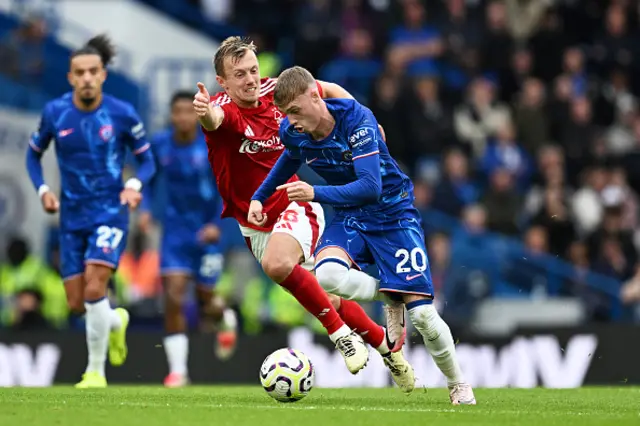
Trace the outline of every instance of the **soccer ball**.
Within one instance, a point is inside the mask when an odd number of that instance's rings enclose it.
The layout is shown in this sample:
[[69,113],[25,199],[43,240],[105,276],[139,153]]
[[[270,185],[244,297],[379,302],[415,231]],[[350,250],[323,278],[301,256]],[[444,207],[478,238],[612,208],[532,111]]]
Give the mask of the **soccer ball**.
[[301,352],[297,350],[289,348],[284,348],[275,351],[265,359],[260,370],[260,380],[262,385],[265,390],[271,397],[280,402],[295,402],[305,397],[311,390],[314,384],[314,371],[313,366],[307,356]]

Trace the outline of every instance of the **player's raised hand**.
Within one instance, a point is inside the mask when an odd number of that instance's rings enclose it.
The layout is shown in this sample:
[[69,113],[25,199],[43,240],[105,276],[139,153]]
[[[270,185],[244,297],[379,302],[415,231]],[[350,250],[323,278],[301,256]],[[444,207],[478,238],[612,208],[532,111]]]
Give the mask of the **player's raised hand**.
[[132,209],[136,209],[140,203],[142,199],[142,194],[134,189],[130,188],[124,188],[120,194],[120,200],[122,205],[128,205]]
[[199,117],[204,117],[210,110],[210,95],[206,87],[203,82],[197,82],[198,92],[194,96],[193,106],[196,113]]
[[41,200],[43,208],[47,213],[52,214],[58,212],[59,208],[59,202],[55,194],[50,191],[48,191],[42,194]]
[[216,225],[212,224],[206,224],[199,230],[198,235],[198,240],[202,243],[215,243],[219,241],[221,234],[221,230]]
[[263,211],[263,206],[261,202],[256,200],[252,200],[249,207],[248,218],[247,217],[248,222],[254,225],[258,226],[262,226],[266,223],[267,219],[267,215]]
[[286,190],[290,201],[300,201],[304,202],[313,201],[315,195],[313,186],[312,186],[305,182],[301,181],[297,181],[278,186],[275,190]]

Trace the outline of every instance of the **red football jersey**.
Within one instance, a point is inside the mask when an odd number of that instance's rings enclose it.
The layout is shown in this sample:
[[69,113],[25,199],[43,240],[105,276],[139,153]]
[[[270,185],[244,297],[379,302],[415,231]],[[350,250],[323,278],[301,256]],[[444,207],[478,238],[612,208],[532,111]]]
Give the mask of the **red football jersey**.
[[[268,218],[263,228],[248,224],[247,217],[251,198],[262,183],[284,150],[279,137],[279,124],[284,117],[273,103],[273,95],[277,79],[263,78],[261,82],[259,106],[255,108],[242,108],[235,104],[225,92],[221,92],[211,97],[211,101],[220,106],[224,112],[224,120],[216,131],[204,131],[208,147],[208,157],[217,182],[218,189],[224,202],[222,217],[233,217],[243,226],[263,231],[270,231],[281,213],[286,209],[290,202],[285,191],[276,191],[263,205]],[[298,177],[294,175],[288,182],[298,181]]]

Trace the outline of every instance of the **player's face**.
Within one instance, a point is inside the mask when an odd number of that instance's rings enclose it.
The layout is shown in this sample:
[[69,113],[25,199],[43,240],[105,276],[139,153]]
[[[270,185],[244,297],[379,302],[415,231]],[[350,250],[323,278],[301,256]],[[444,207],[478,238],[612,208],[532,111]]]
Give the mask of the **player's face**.
[[280,110],[288,117],[289,121],[298,132],[304,132],[311,133],[317,129],[322,119],[322,111],[321,104],[322,100],[316,89],[310,89],[305,93],[300,95],[288,105]]
[[71,68],[67,77],[71,85],[81,101],[89,104],[95,100],[102,91],[102,86],[107,76],[107,72],[102,64],[102,59],[97,55],[79,55],[71,60]]
[[178,99],[173,105],[171,109],[171,121],[176,130],[181,133],[188,133],[196,129],[197,123],[197,116],[193,107],[191,100],[185,99]]
[[217,79],[219,83],[233,100],[242,106],[254,106],[258,102],[260,89],[260,77],[259,64],[255,53],[251,51],[247,51],[243,57],[236,60],[231,57],[225,58],[224,63],[225,77],[218,76]]

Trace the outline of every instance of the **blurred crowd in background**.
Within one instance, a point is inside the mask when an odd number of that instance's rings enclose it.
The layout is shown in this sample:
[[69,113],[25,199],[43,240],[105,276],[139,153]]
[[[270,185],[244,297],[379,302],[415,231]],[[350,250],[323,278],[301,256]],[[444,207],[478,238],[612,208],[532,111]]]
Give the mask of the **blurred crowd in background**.
[[[640,185],[640,79],[635,78],[640,70],[640,8],[636,1],[612,0],[191,0],[184,2],[147,0],[143,1],[212,37],[233,30],[252,37],[259,47],[262,75],[276,76],[282,68],[294,64],[306,67],[320,79],[339,83],[372,110],[384,128],[391,153],[415,181],[416,205],[422,212],[438,306],[454,325],[472,321],[475,307],[488,298],[537,299],[567,297],[582,301],[588,321],[640,321],[639,197]],[[63,327],[68,324],[63,291],[56,272],[58,256],[54,244],[44,258],[32,253],[18,237],[9,244],[0,273],[1,319],[4,325]],[[263,276],[244,247],[233,222],[224,231],[228,263],[220,288],[240,312],[246,332],[255,332],[271,324],[314,324],[291,299]],[[159,327],[162,293],[155,240],[149,233],[135,232],[114,282],[114,297],[131,307],[139,326]],[[40,86],[47,72],[46,20],[36,17],[0,40],[0,74],[28,86]],[[371,305],[371,312],[379,315],[379,307]]]

